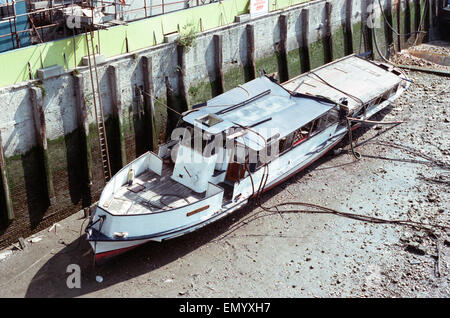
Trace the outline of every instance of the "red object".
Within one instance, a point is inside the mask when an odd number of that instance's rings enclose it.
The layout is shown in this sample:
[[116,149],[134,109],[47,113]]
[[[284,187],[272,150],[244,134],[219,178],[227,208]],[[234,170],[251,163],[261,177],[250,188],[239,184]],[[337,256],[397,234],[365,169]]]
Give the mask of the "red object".
[[306,139],[306,137],[304,137],[300,139],[295,142],[294,142],[293,146],[295,146]]
[[119,0],[119,2],[121,5],[125,5],[126,3],[126,1],[124,0]]
[[143,244],[140,244],[136,245],[119,249],[109,251],[101,253],[95,254],[95,263],[98,265],[100,265],[104,263],[113,257],[118,255],[142,245]]

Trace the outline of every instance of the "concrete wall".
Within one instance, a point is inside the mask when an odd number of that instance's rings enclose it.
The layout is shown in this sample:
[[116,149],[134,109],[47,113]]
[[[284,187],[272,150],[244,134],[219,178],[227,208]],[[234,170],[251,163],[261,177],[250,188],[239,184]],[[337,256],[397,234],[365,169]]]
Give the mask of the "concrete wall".
[[[16,239],[19,235],[24,236],[41,229],[51,223],[96,201],[104,184],[95,122],[89,69],[85,67],[40,82],[32,81],[0,89],[0,102],[2,110],[0,114],[0,128],[6,160],[6,168],[15,217],[13,221],[0,223],[0,247]],[[309,36],[312,67],[324,64],[325,1],[320,0],[274,12],[251,21],[236,23],[199,34],[185,56],[185,81],[191,105],[208,99],[215,94],[213,88],[217,81],[216,74],[214,35],[221,35],[223,40],[223,69],[226,91],[246,81],[247,48],[249,41],[245,27],[249,24],[254,25],[256,69],[264,68],[267,72],[278,71],[279,60],[274,51],[280,39],[280,14],[287,15],[287,61],[290,78],[300,73],[300,51],[302,32],[301,13],[306,7],[309,11]],[[167,123],[177,119],[162,105],[168,103],[165,79],[167,77],[176,95],[181,95],[177,47],[171,42],[109,59],[98,67],[101,96],[105,114],[113,172],[118,170],[124,161],[128,162],[149,149],[148,132],[150,128],[145,119],[144,98],[135,87],[144,88],[143,57],[152,58],[152,77],[154,86],[156,117],[156,130],[160,144],[165,139]],[[42,164],[42,153],[35,130],[36,119],[33,115],[33,105],[30,97],[31,87],[35,87],[42,92],[48,147],[49,167]],[[345,55],[343,25],[345,21],[346,0],[331,1],[333,6],[331,21],[333,37],[333,59]],[[364,0],[352,0],[353,51],[362,53],[365,49],[361,32],[361,23],[367,4]],[[74,78],[80,74],[84,83],[84,94],[90,128],[89,138],[85,141],[81,133],[80,119],[82,106],[78,100]],[[91,154],[92,184],[86,185],[83,145],[87,141]],[[118,75],[117,83],[121,107],[120,118],[114,115],[114,105],[118,105],[113,93],[115,87],[110,75],[111,67],[115,68]],[[48,188],[45,183],[49,168],[54,185],[55,197],[50,200]],[[385,27],[376,34],[381,46],[386,50]],[[120,148],[121,133],[124,140],[124,149]],[[376,5],[376,15],[380,16],[379,9]],[[389,0],[381,0],[385,7]],[[119,156],[123,150],[126,158]],[[175,103],[172,107],[180,107]]]

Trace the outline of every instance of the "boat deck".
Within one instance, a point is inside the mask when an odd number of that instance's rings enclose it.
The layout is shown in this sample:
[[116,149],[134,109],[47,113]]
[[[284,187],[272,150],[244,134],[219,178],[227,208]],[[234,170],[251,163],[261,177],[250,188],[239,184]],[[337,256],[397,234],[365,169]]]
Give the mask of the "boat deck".
[[161,177],[150,170],[136,177],[131,186],[126,185],[120,188],[106,206],[111,214],[122,215],[141,214],[174,209],[197,201],[203,198],[203,194],[198,194],[187,187],[171,179],[171,171],[164,169]]

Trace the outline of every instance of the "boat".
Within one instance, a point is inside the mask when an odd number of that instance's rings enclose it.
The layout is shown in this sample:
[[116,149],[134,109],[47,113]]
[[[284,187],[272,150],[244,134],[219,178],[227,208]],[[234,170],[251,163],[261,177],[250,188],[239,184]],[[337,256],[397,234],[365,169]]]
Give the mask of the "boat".
[[330,63],[280,84],[272,77],[265,74],[196,106],[184,113],[168,142],[160,146],[157,154],[149,151],[126,165],[107,182],[86,228],[87,238],[92,247],[96,264],[100,264],[114,256],[150,241],[160,242],[187,234],[229,215],[247,204],[249,200],[274,187],[306,168],[334,147],[363,121],[368,119],[389,105],[408,88],[410,81],[402,71],[391,65],[367,60],[354,54]]

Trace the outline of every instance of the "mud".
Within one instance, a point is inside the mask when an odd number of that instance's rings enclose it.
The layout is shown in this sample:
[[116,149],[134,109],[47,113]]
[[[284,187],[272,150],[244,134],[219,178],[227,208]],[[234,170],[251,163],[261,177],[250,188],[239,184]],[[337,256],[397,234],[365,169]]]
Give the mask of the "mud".
[[[79,236],[84,220],[81,213],[71,216],[50,231],[46,230],[33,236],[35,242],[28,242],[24,251],[13,247],[0,252],[0,297],[303,297],[449,297],[449,230],[435,228],[430,231],[399,225],[368,223],[334,215],[295,212],[283,213],[289,206],[280,208],[280,213],[267,213],[254,203],[230,216],[194,233],[163,243],[149,243],[125,254],[101,267],[94,268],[88,244]],[[450,101],[450,79],[431,74],[408,72],[414,83],[404,95],[375,119],[384,121],[403,120],[401,125],[372,125],[359,129],[354,137],[357,151],[363,155],[359,161],[350,154],[348,144],[344,143],[305,171],[263,195],[261,202],[265,207],[292,201],[301,201],[323,205],[341,211],[389,219],[407,219],[427,224],[449,225],[450,143],[449,139]],[[67,288],[66,281],[69,275],[66,271],[69,264],[78,264],[81,269],[81,288]]]
[[[437,41],[433,41],[435,42],[425,43],[408,48],[396,53],[392,58],[393,62],[401,65],[416,66],[445,71],[450,71],[450,67],[446,59],[444,63],[443,57],[447,57],[450,56],[450,44],[447,42]],[[426,55],[424,57],[416,56],[418,52]],[[440,62],[433,61],[433,59],[438,59]]]

